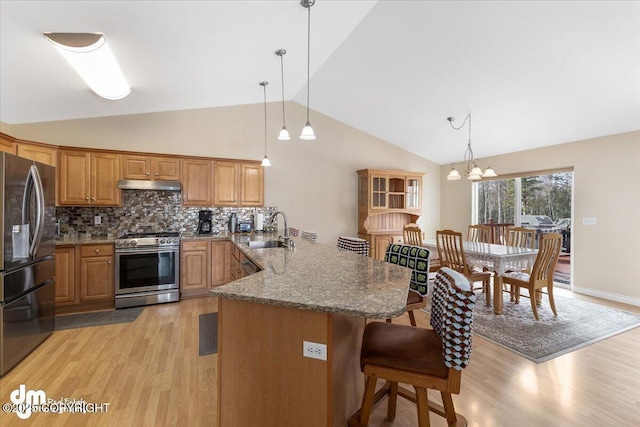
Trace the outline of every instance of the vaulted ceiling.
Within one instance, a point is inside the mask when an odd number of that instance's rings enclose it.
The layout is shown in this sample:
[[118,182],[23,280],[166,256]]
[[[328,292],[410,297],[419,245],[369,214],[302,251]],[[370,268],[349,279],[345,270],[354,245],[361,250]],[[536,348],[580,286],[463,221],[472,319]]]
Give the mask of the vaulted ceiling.
[[[458,125],[470,109],[473,118],[472,139],[476,158],[640,129],[640,2],[618,1],[341,1],[317,0],[311,11],[311,109],[441,164],[461,159],[466,147],[467,131],[453,131],[445,117],[456,116]],[[257,103],[262,102],[262,89],[257,82],[268,80],[268,101],[281,101],[280,60],[274,50],[285,48],[285,98],[306,105],[307,12],[297,1],[0,1],[0,6],[0,121],[13,124]],[[91,92],[43,36],[43,32],[104,32],[133,90],[130,96],[118,101],[103,100]],[[321,143],[321,129],[315,130]]]

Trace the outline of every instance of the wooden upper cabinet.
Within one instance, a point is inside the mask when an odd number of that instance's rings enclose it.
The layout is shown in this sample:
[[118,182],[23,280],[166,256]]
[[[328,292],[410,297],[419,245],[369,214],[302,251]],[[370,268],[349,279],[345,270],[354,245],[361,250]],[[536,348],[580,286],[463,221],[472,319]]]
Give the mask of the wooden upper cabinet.
[[121,191],[117,186],[120,176],[120,155],[101,153],[92,153],[91,156],[91,205],[97,205],[106,206],[119,205],[121,201]]
[[57,165],[57,156],[58,150],[55,148],[42,145],[24,143],[20,142],[17,145],[17,155],[21,157],[36,161],[56,167]]
[[59,154],[58,180],[60,205],[77,206],[97,205],[104,206],[118,206],[121,201],[121,191],[116,187],[120,176],[120,155],[107,153],[94,153],[83,151],[61,150]]
[[264,178],[262,166],[258,163],[232,162],[216,161],[214,169],[214,206],[262,206],[264,203]]
[[214,165],[214,206],[239,206],[239,197],[238,185],[239,177],[239,164],[234,162],[226,162],[216,161]]
[[213,205],[212,186],[213,162],[208,160],[187,159],[183,159],[180,166],[181,170],[182,193],[183,203],[184,206],[194,206],[207,207]]
[[241,191],[240,202],[241,206],[263,206],[264,202],[264,168],[259,164],[252,164],[242,163],[240,168],[241,184]]
[[156,180],[180,180],[180,160],[175,158],[167,157],[156,157],[137,155],[126,155],[122,155],[123,177],[125,179]]
[[16,154],[16,142],[15,138],[12,137],[3,133],[0,133],[0,152],[6,152],[12,154]]

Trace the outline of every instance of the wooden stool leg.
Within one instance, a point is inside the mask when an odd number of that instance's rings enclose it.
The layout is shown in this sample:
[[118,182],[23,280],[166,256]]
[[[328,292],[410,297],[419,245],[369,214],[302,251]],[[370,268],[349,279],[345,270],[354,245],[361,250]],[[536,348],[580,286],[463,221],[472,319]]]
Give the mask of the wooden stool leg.
[[418,417],[418,427],[430,427],[429,412],[429,407],[427,393],[427,389],[420,387],[415,387],[416,393],[416,398]]
[[390,382],[390,391],[388,401],[387,416],[389,420],[394,420],[396,415],[396,407],[398,391],[398,383],[394,382]]
[[410,322],[413,327],[416,327],[417,325],[413,311],[414,310],[412,310],[408,312],[410,318]]
[[371,376],[367,377],[366,384],[366,388],[363,396],[363,400],[361,410],[360,419],[360,423],[363,427],[368,425],[369,418],[373,403],[374,395],[377,379]]
[[442,402],[443,400],[443,406],[445,410],[445,414],[448,424],[449,425],[453,425],[457,422],[457,418],[454,407],[451,393],[441,392]]

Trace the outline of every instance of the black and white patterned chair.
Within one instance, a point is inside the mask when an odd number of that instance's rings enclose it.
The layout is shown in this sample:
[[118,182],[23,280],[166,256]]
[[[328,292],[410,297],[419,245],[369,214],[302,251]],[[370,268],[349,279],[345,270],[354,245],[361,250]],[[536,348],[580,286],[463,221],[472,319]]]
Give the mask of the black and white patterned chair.
[[[385,261],[391,263],[412,269],[410,284],[405,311],[409,314],[411,325],[416,326],[415,317],[413,311],[417,309],[421,309],[426,307],[426,297],[428,293],[430,256],[430,251],[424,247],[402,244],[391,244],[386,248]],[[391,323],[391,319],[387,319],[387,323]]]
[[368,241],[361,238],[344,236],[340,236],[337,242],[337,248],[341,251],[345,251],[354,252],[365,256],[369,256],[370,245]]
[[[449,426],[467,425],[467,420],[455,412],[452,395],[460,393],[462,371],[469,363],[472,346],[472,325],[475,296],[469,282],[462,274],[445,267],[437,272],[432,298],[431,329],[416,328],[403,325],[373,322],[367,324],[364,330],[360,361],[361,368],[366,377],[366,385],[361,408],[349,419],[348,426],[353,427],[367,426],[372,407],[385,396],[389,395],[387,415],[390,420],[395,418],[397,395],[417,403],[418,426],[429,426],[429,410],[445,417]],[[428,400],[427,389],[440,390],[443,406]],[[376,393],[376,383],[378,378],[386,380],[386,384]],[[411,384],[415,392],[398,385],[398,383]]]

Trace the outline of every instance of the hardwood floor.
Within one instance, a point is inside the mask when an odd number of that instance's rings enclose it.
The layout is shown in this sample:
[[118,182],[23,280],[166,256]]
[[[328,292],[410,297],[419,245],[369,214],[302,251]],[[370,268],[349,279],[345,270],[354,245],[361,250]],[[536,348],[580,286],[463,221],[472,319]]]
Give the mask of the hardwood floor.
[[[217,310],[215,298],[207,297],[147,307],[134,323],[58,331],[0,381],[0,403],[10,402],[9,393],[23,383],[27,389],[43,389],[51,399],[82,399],[92,403],[110,403],[107,413],[81,414],[52,414],[34,413],[28,421],[19,420],[16,415],[0,412],[1,427],[33,425],[64,426],[215,426],[216,405],[217,355],[198,356],[198,315]],[[470,366],[463,373],[461,394],[454,396],[456,410],[467,417],[470,426],[640,426],[640,327],[541,364],[535,364],[478,336],[474,337],[474,347]],[[415,406],[398,398],[398,412],[395,422],[386,421],[386,401],[373,412],[370,426],[408,427],[417,425]],[[428,326],[428,314],[415,312],[419,326]],[[640,308],[605,302],[639,314]],[[432,426],[446,426],[444,421],[432,415]],[[408,315],[399,320],[408,324]],[[591,297],[578,298],[597,301]]]

